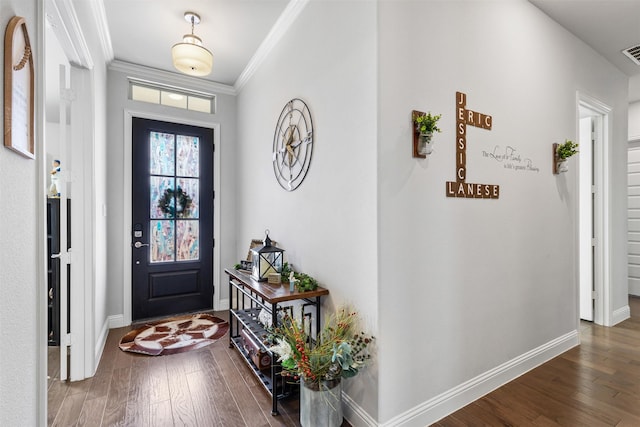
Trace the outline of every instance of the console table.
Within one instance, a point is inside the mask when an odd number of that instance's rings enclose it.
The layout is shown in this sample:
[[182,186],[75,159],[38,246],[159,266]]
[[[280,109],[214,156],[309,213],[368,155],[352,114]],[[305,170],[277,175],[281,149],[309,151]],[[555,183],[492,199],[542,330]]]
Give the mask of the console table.
[[[257,320],[260,313],[263,309],[270,315],[272,327],[277,327],[278,313],[283,307],[283,303],[291,303],[296,305],[296,310],[301,310],[303,316],[310,318],[315,326],[315,333],[317,337],[321,329],[320,310],[320,303],[321,297],[330,294],[327,289],[319,287],[315,290],[302,292],[289,290],[289,284],[271,284],[254,280],[248,272],[232,269],[224,269],[229,278],[229,296],[230,300],[229,319],[230,348],[235,347],[271,396],[272,396],[272,415],[278,415],[277,403],[278,399],[288,396],[293,390],[293,386],[287,383],[281,374],[282,369],[280,364],[276,362],[277,356],[268,351],[268,347],[264,342],[267,332],[265,327]],[[242,341],[241,333],[242,329],[249,334],[264,352],[270,353],[271,359],[271,365],[267,376],[252,360]]]

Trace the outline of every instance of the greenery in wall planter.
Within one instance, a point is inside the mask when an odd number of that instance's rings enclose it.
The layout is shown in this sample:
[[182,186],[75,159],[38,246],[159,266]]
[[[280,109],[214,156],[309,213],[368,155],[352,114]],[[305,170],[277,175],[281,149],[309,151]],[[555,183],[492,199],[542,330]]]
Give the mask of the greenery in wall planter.
[[560,144],[554,144],[554,173],[562,173],[568,171],[568,166],[566,160],[572,156],[578,153],[577,146],[578,148],[578,144],[568,139],[566,139],[564,143]]
[[578,144],[570,140],[566,139],[563,144],[559,144],[556,150],[559,162],[565,160],[574,155],[578,153],[578,149],[577,151]]
[[[414,111],[412,116],[413,122],[415,126],[415,130],[419,136],[418,139],[417,153],[422,156],[429,154],[433,151],[432,141],[433,133],[442,131],[437,125],[437,124],[441,117],[441,114],[432,115],[430,112],[424,113]],[[416,148],[414,144],[414,151]]]
[[441,115],[433,115],[429,112],[421,115],[419,114],[414,114],[413,119],[416,129],[421,135],[429,133],[433,134],[435,132],[441,132],[441,128],[438,128],[437,123],[441,117]]

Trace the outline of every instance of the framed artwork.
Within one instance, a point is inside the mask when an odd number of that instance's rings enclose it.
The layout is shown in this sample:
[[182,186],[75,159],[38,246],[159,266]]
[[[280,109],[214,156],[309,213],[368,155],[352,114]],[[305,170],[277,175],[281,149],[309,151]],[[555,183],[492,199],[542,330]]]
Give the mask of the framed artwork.
[[5,31],[4,54],[4,145],[22,155],[28,158],[35,159],[34,140],[34,62],[25,19],[21,17],[15,16],[9,22]]

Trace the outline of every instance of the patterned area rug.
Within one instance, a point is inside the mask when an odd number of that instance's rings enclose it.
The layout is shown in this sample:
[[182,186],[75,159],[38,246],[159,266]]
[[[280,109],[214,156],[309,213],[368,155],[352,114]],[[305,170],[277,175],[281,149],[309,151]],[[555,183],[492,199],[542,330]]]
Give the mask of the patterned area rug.
[[174,354],[201,348],[211,344],[226,334],[229,327],[228,322],[208,314],[202,313],[198,314],[182,316],[145,324],[143,327],[131,331],[122,338],[119,344],[120,350],[154,356]]

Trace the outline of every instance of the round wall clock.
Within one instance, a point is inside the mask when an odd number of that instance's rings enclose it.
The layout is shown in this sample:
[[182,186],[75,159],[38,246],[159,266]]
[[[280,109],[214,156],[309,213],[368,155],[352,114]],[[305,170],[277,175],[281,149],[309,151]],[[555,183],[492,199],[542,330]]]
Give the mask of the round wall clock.
[[309,169],[311,161],[313,148],[313,126],[310,112],[305,102],[295,97],[285,105],[278,119],[274,133],[273,146],[273,167],[276,178],[281,187],[288,191],[293,191],[302,183]]

